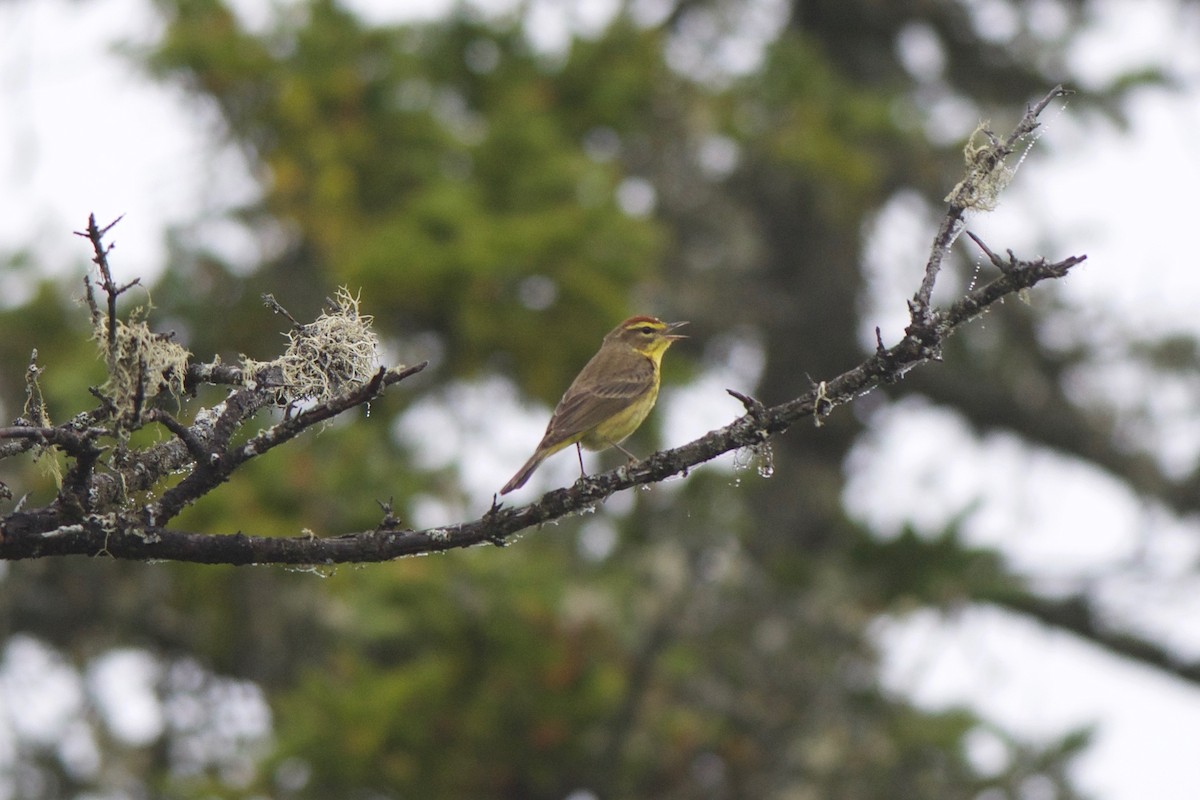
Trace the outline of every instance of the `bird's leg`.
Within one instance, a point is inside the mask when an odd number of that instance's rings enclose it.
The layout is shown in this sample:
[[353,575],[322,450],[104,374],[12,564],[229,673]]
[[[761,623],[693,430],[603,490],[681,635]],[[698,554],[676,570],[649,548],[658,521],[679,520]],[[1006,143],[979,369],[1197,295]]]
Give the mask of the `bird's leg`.
[[618,443],[609,439],[606,439],[607,443],[621,452],[628,457],[630,463],[634,463],[640,461],[640,459]]
[[581,472],[581,478],[586,478],[587,476],[582,460],[582,454],[581,445],[578,443],[576,443],[576,447],[579,464]]

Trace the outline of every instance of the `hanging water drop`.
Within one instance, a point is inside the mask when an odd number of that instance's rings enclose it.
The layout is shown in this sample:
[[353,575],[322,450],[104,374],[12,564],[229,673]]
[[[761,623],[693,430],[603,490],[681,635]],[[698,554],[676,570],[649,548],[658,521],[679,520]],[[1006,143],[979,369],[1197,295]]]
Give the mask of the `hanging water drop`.
[[328,565],[304,564],[296,565],[285,565],[284,570],[288,572],[312,574],[320,578],[328,578],[334,576],[337,571],[336,567]]
[[976,258],[972,275],[966,289],[967,293],[974,290],[978,280],[983,264],[983,256]]
[[773,476],[775,469],[773,458],[773,450],[769,441],[765,441],[754,447],[755,454],[757,458],[757,472],[760,477],[765,478],[769,478]]

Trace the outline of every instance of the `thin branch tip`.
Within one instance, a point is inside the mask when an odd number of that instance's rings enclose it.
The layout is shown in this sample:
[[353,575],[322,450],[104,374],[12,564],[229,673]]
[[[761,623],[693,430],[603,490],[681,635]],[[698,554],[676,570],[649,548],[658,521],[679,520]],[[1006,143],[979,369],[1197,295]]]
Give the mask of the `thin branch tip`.
[[[124,219],[125,214],[123,213],[119,215],[111,222],[98,231],[102,237],[105,235]],[[94,214],[90,216],[90,220],[94,225]]]
[[274,313],[283,316],[289,320],[295,329],[299,329],[304,327],[290,312],[279,303],[271,292],[261,294],[261,299],[264,305]]
[[880,326],[875,326],[876,355],[877,357],[881,356],[887,352],[887,349],[883,342]]
[[765,408],[761,402],[751,396],[742,393],[736,390],[727,388],[726,391],[729,395],[735,398],[741,402],[747,412],[756,417],[760,416]]
[[1009,259],[1006,261],[988,247],[981,238],[971,231],[967,230],[966,232],[969,238],[981,249],[992,265],[1004,273],[1008,274],[1018,267],[1019,263],[1011,249],[1008,250]]

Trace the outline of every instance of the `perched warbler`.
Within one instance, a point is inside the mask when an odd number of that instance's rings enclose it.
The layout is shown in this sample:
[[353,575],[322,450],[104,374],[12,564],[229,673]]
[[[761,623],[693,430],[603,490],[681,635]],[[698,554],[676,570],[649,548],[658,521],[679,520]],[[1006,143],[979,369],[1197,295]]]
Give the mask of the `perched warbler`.
[[[673,342],[687,337],[671,333],[687,322],[665,323],[651,316],[635,316],[626,320],[605,336],[601,347],[573,381],[557,405],[541,441],[531,457],[500,491],[505,494],[522,486],[545,458],[573,444],[597,451],[613,445],[633,459],[619,444],[640,426],[655,404],[660,387],[660,365],[663,354]],[[582,455],[579,451],[580,465],[582,472]]]

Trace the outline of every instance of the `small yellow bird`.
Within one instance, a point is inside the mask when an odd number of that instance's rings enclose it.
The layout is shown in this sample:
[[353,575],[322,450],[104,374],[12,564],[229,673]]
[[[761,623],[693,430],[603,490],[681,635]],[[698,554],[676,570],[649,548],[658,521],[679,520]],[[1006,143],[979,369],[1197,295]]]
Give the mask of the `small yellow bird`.
[[674,341],[688,337],[671,333],[687,322],[665,323],[651,316],[635,316],[626,320],[605,336],[600,349],[584,367],[566,391],[556,407],[542,440],[531,457],[501,490],[503,495],[522,486],[545,458],[573,444],[596,451],[613,445],[633,459],[619,444],[640,426],[655,404],[660,387],[660,365],[663,354]]

